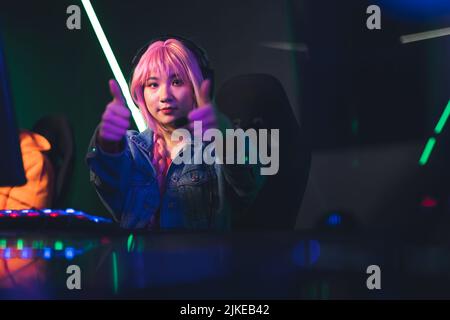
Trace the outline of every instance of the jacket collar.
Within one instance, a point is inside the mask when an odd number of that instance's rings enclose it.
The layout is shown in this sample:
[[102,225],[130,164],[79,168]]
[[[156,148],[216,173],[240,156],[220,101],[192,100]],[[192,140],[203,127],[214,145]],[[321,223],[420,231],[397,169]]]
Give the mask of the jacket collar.
[[152,150],[154,142],[153,139],[153,131],[149,128],[137,134],[133,135],[132,135],[130,139],[137,145],[149,154]]

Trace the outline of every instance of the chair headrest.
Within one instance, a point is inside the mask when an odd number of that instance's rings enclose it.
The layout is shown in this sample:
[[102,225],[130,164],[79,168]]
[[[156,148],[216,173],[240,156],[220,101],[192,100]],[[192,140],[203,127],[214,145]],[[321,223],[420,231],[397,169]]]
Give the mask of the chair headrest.
[[60,157],[64,159],[70,159],[73,155],[74,144],[73,139],[73,133],[70,124],[68,120],[65,116],[61,115],[54,115],[50,116],[46,116],[40,119],[34,126],[33,131],[38,133],[42,135],[48,139],[52,146],[52,152],[55,156]]
[[298,134],[300,129],[291,106],[287,95],[279,80],[273,76],[266,74],[248,74],[234,77],[225,82],[218,91],[216,97],[216,103],[219,110],[226,115],[236,124],[243,129],[254,128],[279,129],[283,128],[283,131],[289,133],[289,135]]

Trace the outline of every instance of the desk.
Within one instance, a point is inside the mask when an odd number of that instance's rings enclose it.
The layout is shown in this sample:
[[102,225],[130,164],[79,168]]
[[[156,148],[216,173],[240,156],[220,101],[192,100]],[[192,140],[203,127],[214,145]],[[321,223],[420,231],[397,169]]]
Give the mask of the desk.
[[[0,231],[0,297],[10,299],[20,298],[43,299],[137,298],[168,299],[348,299],[442,298],[450,296],[450,245],[411,242],[367,233],[357,235],[295,232],[250,232],[217,234],[180,232],[134,233],[119,231],[85,233],[51,230],[45,234],[16,230]],[[369,265],[378,265],[381,270],[381,290],[369,290],[365,284],[369,275],[366,271]],[[81,273],[81,290],[68,290],[66,282],[71,274],[65,273],[70,264],[79,266]]]

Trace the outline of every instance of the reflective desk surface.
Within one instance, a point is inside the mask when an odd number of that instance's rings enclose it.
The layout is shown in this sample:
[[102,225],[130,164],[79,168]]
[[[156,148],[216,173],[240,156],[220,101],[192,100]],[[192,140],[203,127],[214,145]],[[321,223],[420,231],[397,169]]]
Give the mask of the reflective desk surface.
[[[192,299],[389,299],[416,298],[450,298],[450,242],[443,238],[411,240],[407,237],[394,237],[378,232],[366,232],[355,234],[343,232],[280,232],[273,231],[226,233],[221,234],[177,232],[135,233],[120,231],[113,228],[90,230],[22,230],[17,228],[0,229],[0,299],[86,299],[109,298]],[[376,272],[367,268],[372,265],[378,266],[380,279],[373,278]],[[378,280],[382,289],[367,289]],[[78,284],[82,289],[69,289]]]

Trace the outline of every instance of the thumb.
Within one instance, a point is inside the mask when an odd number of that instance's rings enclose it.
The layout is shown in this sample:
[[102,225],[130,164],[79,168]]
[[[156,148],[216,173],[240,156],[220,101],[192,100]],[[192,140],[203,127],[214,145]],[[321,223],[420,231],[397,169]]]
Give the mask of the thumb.
[[203,107],[207,105],[211,102],[210,95],[211,86],[211,82],[208,78],[201,83],[200,90],[199,94],[197,98],[198,108],[199,108]]
[[123,96],[119,86],[116,80],[114,79],[112,79],[109,81],[110,91],[115,101],[120,102],[125,105],[125,100]]

